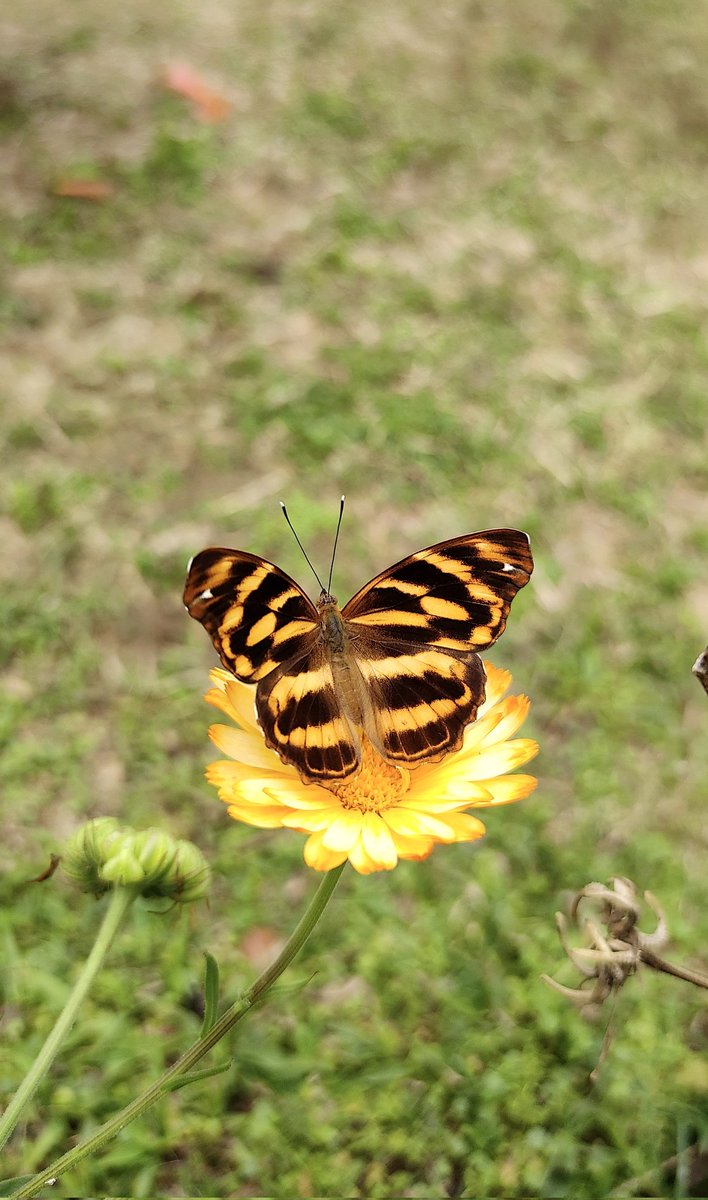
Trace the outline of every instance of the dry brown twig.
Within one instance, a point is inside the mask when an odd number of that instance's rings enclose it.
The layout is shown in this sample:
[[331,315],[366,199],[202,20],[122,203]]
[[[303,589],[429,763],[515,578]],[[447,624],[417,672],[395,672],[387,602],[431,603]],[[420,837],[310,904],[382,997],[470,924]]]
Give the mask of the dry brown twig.
[[708,646],[698,657],[692,667],[692,673],[696,676],[708,695]]
[[[667,923],[659,904],[650,892],[644,892],[644,900],[656,917],[657,922],[653,933],[644,933],[638,929],[641,907],[636,886],[626,878],[614,876],[609,887],[597,882],[588,883],[575,897],[571,909],[571,918],[585,933],[588,945],[573,948],[568,939],[568,922],[562,913],[556,913],[556,923],[562,945],[570,960],[583,977],[578,987],[566,987],[544,973],[541,977],[546,983],[575,1004],[582,1015],[589,1019],[597,1019],[607,998],[615,998],[629,977],[637,972],[640,964],[708,989],[708,977],[698,972],[672,964],[660,957],[659,951],[663,950],[669,939]],[[610,1017],[596,1066],[589,1077],[594,1082],[607,1055],[613,1036],[612,1022]],[[596,916],[579,918],[582,901],[593,901],[600,906]]]
[[[606,999],[618,991],[641,964],[708,989],[708,977],[698,972],[669,963],[659,955],[670,939],[666,919],[655,897],[649,892],[644,892],[644,901],[657,918],[656,928],[650,933],[644,933],[637,927],[642,911],[636,886],[624,877],[614,877],[609,887],[597,882],[588,883],[575,897],[571,909],[571,918],[585,933],[588,945],[574,948],[568,941],[568,922],[561,912],[556,914],[556,921],[562,946],[573,964],[584,977],[579,986],[574,988],[567,987],[546,975],[541,976],[545,982],[572,1001],[585,1016],[595,1017]],[[583,900],[599,901],[600,907],[597,917],[579,918]]]

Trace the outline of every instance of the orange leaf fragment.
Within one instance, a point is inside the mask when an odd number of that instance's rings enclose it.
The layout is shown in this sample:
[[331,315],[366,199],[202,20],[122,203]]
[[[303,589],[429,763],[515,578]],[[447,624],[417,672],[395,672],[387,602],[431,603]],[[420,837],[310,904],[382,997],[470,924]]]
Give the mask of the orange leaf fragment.
[[162,80],[164,86],[192,103],[195,116],[206,123],[219,123],[227,118],[231,110],[231,103],[223,94],[211,86],[189,65],[182,63],[171,63],[164,68]]
[[106,180],[65,177],[56,181],[52,189],[54,196],[100,202],[104,201],[112,196],[114,192],[114,185]]

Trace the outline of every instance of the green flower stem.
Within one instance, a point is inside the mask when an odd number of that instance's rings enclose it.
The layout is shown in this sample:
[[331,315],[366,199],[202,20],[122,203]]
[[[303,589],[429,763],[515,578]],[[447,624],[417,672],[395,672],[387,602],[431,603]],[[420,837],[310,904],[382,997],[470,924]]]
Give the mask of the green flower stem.
[[172,1081],[189,1072],[246,1014],[264,996],[301,950],[318,922],[336,886],[345,863],[325,875],[307,909],[282,951],[271,965],[261,974],[247,991],[215,1023],[205,1036],[199,1039],[157,1080],[138,1097],[96,1131],[81,1144],[59,1158],[49,1167],[12,1194],[10,1200],[23,1200],[36,1195],[47,1182],[58,1178],[107,1143],[135,1119],[146,1111],[167,1092]]
[[7,1107],[0,1121],[0,1149],[4,1146],[15,1128],[23,1111],[31,1099],[37,1087],[55,1059],[62,1041],[75,1021],[80,1006],[85,998],[118,930],[138,892],[132,887],[118,887],[112,891],[110,901],[94,944],[67,1002],[31,1068]]

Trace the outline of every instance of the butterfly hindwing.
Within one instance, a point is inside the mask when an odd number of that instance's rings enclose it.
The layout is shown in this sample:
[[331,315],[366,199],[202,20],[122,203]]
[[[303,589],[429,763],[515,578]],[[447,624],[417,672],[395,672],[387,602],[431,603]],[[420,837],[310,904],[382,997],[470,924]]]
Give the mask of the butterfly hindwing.
[[319,629],[317,611],[311,601],[293,580],[273,564],[262,558],[239,551],[213,547],[200,552],[190,563],[184,594],[184,602],[191,616],[202,623],[211,637],[223,665],[245,683],[256,683],[280,665],[296,657],[300,659]]
[[440,758],[459,746],[465,726],[475,719],[477,710],[485,698],[485,671],[479,656],[427,646],[407,646],[364,637],[357,642],[356,663],[371,694],[369,738],[386,760],[411,765]]
[[293,660],[279,667],[260,683],[256,692],[256,710],[267,744],[279,753],[281,758],[295,766],[301,775],[312,780],[335,780],[345,778],[357,768],[360,760],[360,739],[344,715],[335,689],[333,673],[326,656],[323,643],[319,640],[303,658]]

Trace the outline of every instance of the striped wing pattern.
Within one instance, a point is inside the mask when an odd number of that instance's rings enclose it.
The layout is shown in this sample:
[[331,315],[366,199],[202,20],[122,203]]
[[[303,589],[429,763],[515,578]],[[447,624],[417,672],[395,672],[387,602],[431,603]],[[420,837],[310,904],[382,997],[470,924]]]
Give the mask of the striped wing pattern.
[[502,529],[469,535],[438,544],[400,561],[369,583],[346,605],[342,613],[356,661],[372,699],[373,729],[366,731],[388,761],[412,764],[439,758],[460,746],[465,725],[473,721],[485,695],[485,674],[477,651],[489,647],[503,632],[513,597],[529,580],[534,565],[527,536],[519,531]]
[[190,563],[183,599],[190,614],[206,628],[224,666],[244,682],[257,684],[255,700],[257,715],[267,744],[304,776],[313,779],[341,779],[355,771],[359,761],[359,740],[342,713],[335,691],[332,672],[325,655],[316,608],[295,582],[273,564],[257,556],[225,548],[212,547],[199,553]]
[[316,608],[297,584],[277,567],[258,556],[223,548],[204,549],[190,564],[183,598],[190,614],[205,626],[225,667],[244,682],[256,684],[256,710],[267,744],[307,780],[336,781],[351,775],[359,766],[362,729],[388,762],[411,765],[438,759],[460,745],[465,726],[474,719],[485,694],[485,671],[477,652],[490,646],[502,633],[514,595],[527,583],[534,567],[526,534],[501,528],[443,542],[406,558],[375,578],[351,599],[340,614],[347,637],[346,668],[348,696],[338,695],[334,658]]
[[332,669],[327,659],[323,643],[319,640],[304,658],[287,663],[275,670],[259,684],[256,694],[256,710],[267,744],[278,752],[283,761],[293,763],[304,778],[333,781],[343,779],[356,770],[360,761],[360,737],[345,715],[336,692]]
[[202,623],[209,634],[224,666],[245,683],[255,683],[264,678],[284,662],[302,658],[316,641],[319,625],[316,608],[296,583],[276,566],[257,556],[229,549],[212,547],[201,552],[190,562],[184,594],[184,602],[191,616]]

